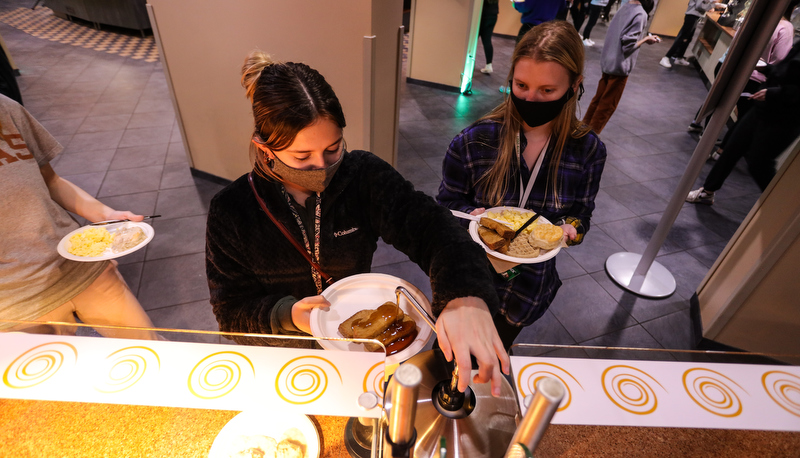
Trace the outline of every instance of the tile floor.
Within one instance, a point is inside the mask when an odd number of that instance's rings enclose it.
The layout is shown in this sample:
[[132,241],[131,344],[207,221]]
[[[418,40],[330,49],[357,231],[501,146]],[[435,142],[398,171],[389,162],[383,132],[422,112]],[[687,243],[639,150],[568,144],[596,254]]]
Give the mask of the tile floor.
[[[698,140],[685,130],[707,92],[695,69],[683,67],[662,68],[657,63],[672,42],[667,38],[663,43],[642,49],[619,107],[601,136],[608,149],[608,160],[602,180],[592,227],[582,245],[561,251],[556,260],[563,286],[548,312],[537,323],[525,329],[516,342],[684,349],[693,347],[688,300],[760,193],[743,168],[735,170],[712,207],[685,205],[657,259],[676,276],[678,291],[665,300],[647,300],[622,291],[604,273],[604,260],[619,251],[643,252]],[[120,260],[120,270],[156,325],[164,328],[218,330],[210,305],[204,270],[204,225],[209,200],[223,186],[192,176],[186,160],[162,66],[39,39],[0,23],[0,30],[22,74],[18,79],[26,107],[65,147],[64,153],[52,163],[56,171],[112,207],[163,216],[153,222],[158,237],[145,249]],[[485,75],[475,70],[471,97],[402,82],[400,145],[397,168],[421,190],[434,196],[441,177],[441,161],[449,141],[462,129],[495,106],[502,98],[498,90],[508,72],[513,39],[495,36],[495,74]],[[374,271],[401,276],[431,294],[427,276],[404,255],[383,244],[374,257]],[[594,32],[597,47],[587,49],[584,107],[588,106],[600,75],[599,58],[606,27],[600,22]],[[19,0],[8,0],[0,9],[29,5]],[[481,68],[485,60],[479,44],[476,67]],[[712,167],[707,164],[701,177]]]

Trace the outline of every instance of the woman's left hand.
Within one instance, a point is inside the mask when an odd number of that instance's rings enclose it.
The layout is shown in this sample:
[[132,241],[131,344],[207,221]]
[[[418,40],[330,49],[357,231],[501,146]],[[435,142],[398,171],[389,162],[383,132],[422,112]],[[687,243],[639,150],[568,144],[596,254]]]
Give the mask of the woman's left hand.
[[133,213],[129,211],[118,211],[114,210],[105,214],[105,220],[128,220],[136,222],[142,221],[144,218],[144,216]]
[[305,297],[294,304],[293,303],[291,312],[292,320],[295,326],[302,331],[308,334],[311,334],[310,323],[310,312],[315,308],[325,308],[330,307],[330,303],[326,298],[321,295]]
[[569,224],[564,224],[560,226],[562,228],[566,240],[574,240],[577,236],[577,231],[575,227]]
[[764,101],[766,97],[767,90],[766,89],[762,89],[752,95],[749,99],[751,100],[760,101]]

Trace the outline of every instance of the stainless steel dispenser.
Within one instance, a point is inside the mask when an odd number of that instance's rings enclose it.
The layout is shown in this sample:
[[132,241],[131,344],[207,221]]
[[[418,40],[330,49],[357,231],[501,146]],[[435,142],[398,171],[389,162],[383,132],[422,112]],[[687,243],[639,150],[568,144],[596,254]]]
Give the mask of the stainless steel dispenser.
[[524,458],[532,455],[548,427],[565,393],[564,386],[557,380],[551,377],[543,377],[536,385],[536,389],[524,418],[517,429],[508,447],[505,458]]
[[383,458],[414,458],[414,447],[416,440],[415,417],[419,387],[422,380],[422,371],[412,364],[404,363],[398,368],[393,375],[388,385],[384,400],[384,409],[388,418],[388,424],[384,436]]
[[[415,355],[399,366],[414,365],[421,371],[421,379],[414,423],[416,434],[416,442],[413,449],[414,456],[418,458],[440,457],[440,444],[443,438],[448,458],[461,457],[502,458],[512,438],[520,415],[515,392],[506,379],[502,379],[500,396],[492,397],[490,384],[471,384],[463,394],[457,388],[459,377],[471,377],[475,374],[461,373],[454,362],[447,362],[441,350],[436,349]],[[436,330],[434,321],[406,290],[400,287],[397,293],[406,295],[409,300],[423,315],[427,323]]]

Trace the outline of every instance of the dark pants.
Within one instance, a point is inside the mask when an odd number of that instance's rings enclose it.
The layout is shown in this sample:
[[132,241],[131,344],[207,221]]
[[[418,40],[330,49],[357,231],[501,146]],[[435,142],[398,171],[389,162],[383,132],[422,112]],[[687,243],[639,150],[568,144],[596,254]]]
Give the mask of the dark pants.
[[719,190],[736,165],[739,159],[745,157],[750,173],[762,191],[767,187],[776,173],[775,160],[800,134],[800,120],[795,117],[777,118],[773,116],[766,117],[763,110],[754,108],[746,113],[744,117],[740,118],[733,128],[728,143],[706,178],[703,185],[704,189],[713,192]]
[[695,26],[699,18],[699,17],[687,14],[684,18],[684,22],[672,45],[666,54],[666,57],[671,58],[683,58],[694,33]]
[[494,28],[497,22],[498,14],[482,14],[479,29],[479,34],[486,58],[486,63],[491,64],[493,60],[493,46],[491,41]]
[[589,18],[585,27],[583,34],[584,39],[590,39],[591,32],[597,21],[603,8],[602,6],[594,5],[590,5],[589,14]]
[[589,2],[579,0],[575,0],[569,10],[572,17],[573,23],[576,30],[579,32],[587,14]]
[[609,0],[608,4],[604,7],[602,13],[606,20],[610,20],[610,13],[612,6],[619,0]]
[[563,0],[556,16],[556,20],[566,20],[569,9],[568,3],[564,1]]
[[22,105],[22,98],[13,69],[5,53],[0,48],[0,93],[8,97]]
[[[740,97],[737,101],[737,120],[742,119],[753,106],[754,102],[746,97]],[[749,93],[753,94],[759,90],[761,83],[753,80],[748,80],[743,92]],[[730,140],[735,124],[728,129],[719,146],[724,149]],[[708,119],[705,124],[708,125]]]
[[524,35],[535,26],[534,24],[524,23],[523,23],[520,29],[516,38],[516,43],[518,44]]
[[506,353],[508,351],[523,328],[510,324],[500,313],[496,313],[493,320],[497,331],[503,343]]
[[628,76],[623,76],[611,75],[603,73],[599,82],[597,91],[590,104],[584,117],[583,122],[591,127],[598,134],[601,132],[608,121],[613,114],[621,98]]

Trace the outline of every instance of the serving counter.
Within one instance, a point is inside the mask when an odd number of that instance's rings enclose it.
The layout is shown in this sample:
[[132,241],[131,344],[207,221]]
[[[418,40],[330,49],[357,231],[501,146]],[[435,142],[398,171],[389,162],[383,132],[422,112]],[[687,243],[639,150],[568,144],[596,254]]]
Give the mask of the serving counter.
[[[291,425],[292,414],[308,415],[318,438],[319,457],[352,457],[352,425],[357,417],[367,424],[385,423],[386,416],[381,406],[387,374],[398,368],[386,365],[382,353],[238,345],[232,339],[247,338],[250,343],[290,345],[291,338],[157,329],[159,341],[98,337],[85,325],[60,330],[73,333],[76,327],[78,336],[0,332],[0,457],[56,456],[69,457],[117,456],[208,457],[240,412],[252,412]],[[800,360],[795,356],[563,346],[515,345],[511,351],[513,392],[522,414],[537,381],[546,376],[560,380],[567,393],[536,451],[536,456],[710,456],[795,456],[800,448]],[[431,430],[417,427],[420,440]],[[491,429],[497,411],[484,424]],[[376,445],[369,456],[380,456]],[[447,456],[469,456],[450,451]],[[374,402],[363,402],[363,396],[372,397]],[[426,351],[408,360],[414,363]]]
[[712,11],[705,13],[705,18],[693,49],[693,53],[705,77],[712,83],[715,79],[714,70],[720,59],[726,52],[730,46],[736,31],[733,28],[720,25],[718,21],[721,13]]

